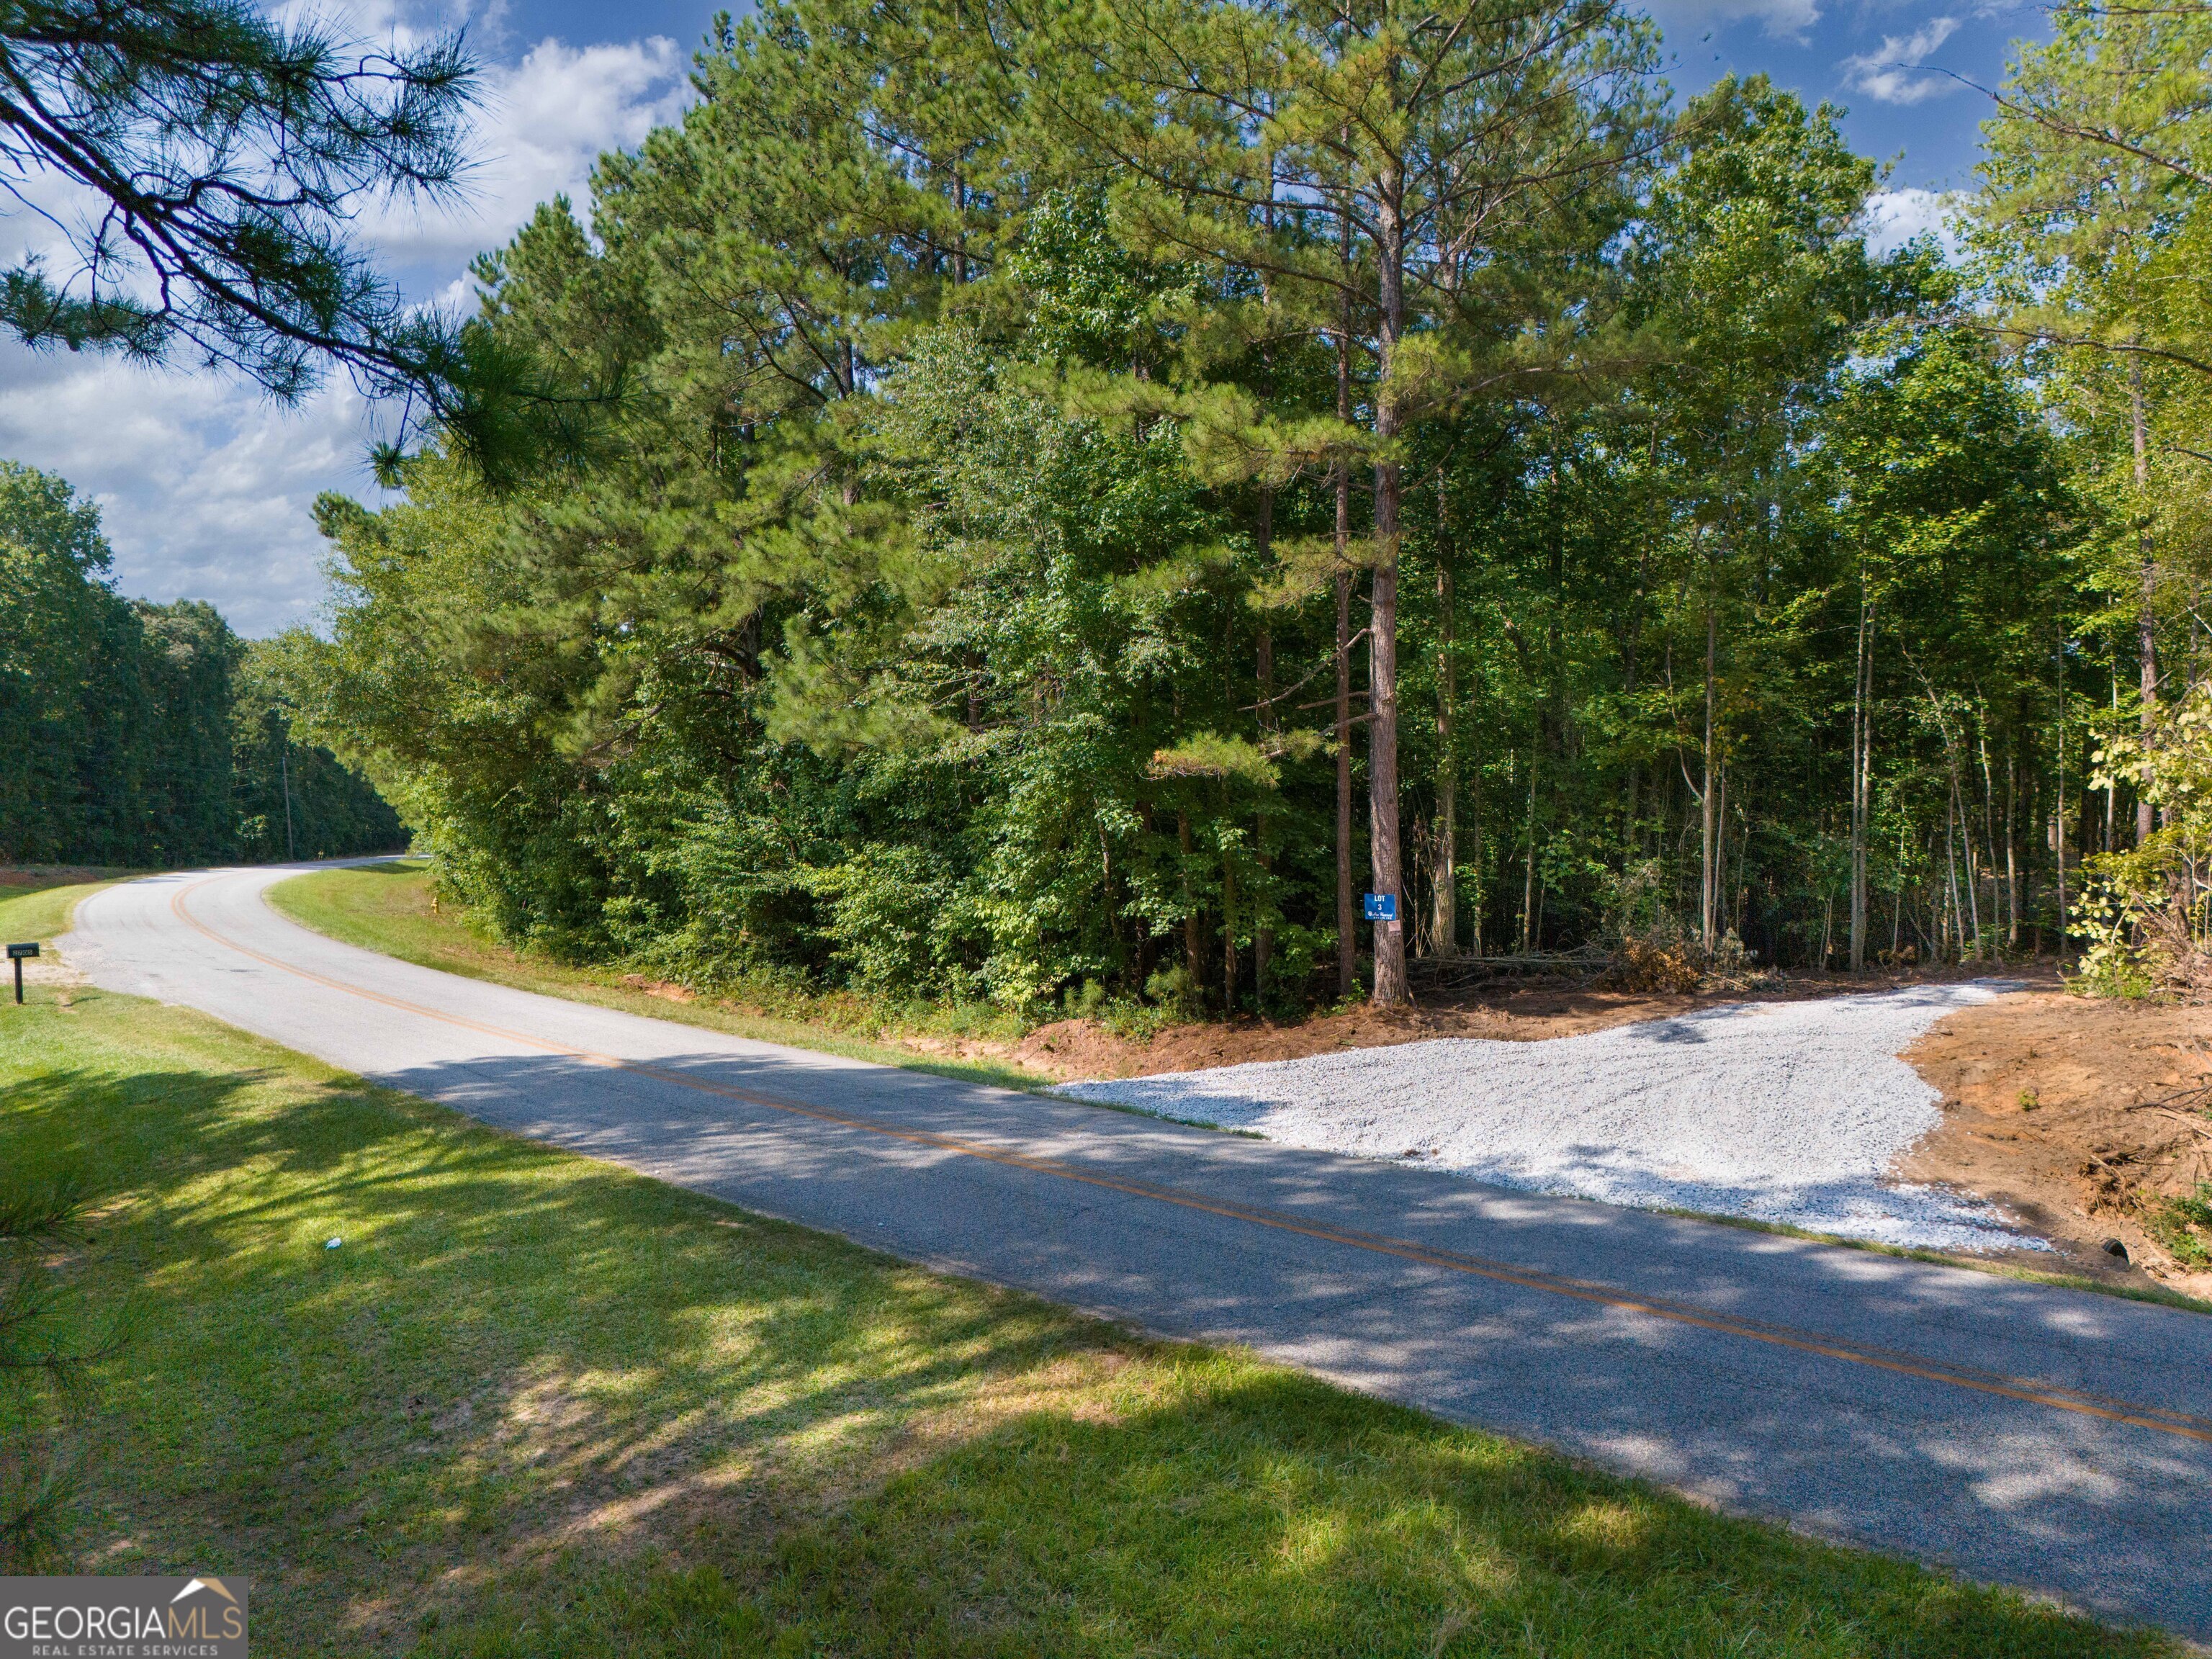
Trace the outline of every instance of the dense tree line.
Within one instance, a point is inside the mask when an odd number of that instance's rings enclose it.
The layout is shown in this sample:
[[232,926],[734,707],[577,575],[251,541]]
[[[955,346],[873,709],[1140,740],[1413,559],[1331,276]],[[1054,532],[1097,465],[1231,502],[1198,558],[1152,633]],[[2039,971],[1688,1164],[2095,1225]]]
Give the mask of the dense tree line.
[[96,510],[57,477],[0,462],[0,862],[165,867],[232,860],[265,860],[395,848],[406,839],[396,816],[361,775],[292,734],[289,707],[270,670],[268,646],[239,640],[212,606],[189,600],[164,605],[124,600],[113,590]]
[[[516,939],[629,956],[708,982],[776,974],[898,994],[1294,1007],[1368,984],[1394,1000],[1428,961],[1645,939],[1710,957],[1845,967],[2057,947],[2086,855],[2153,835],[2138,780],[2091,773],[2100,721],[2133,720],[2202,671],[2191,520],[2154,529],[2145,467],[2186,465],[2193,264],[2172,254],[2198,175],[2167,167],[2134,211],[2133,271],[2164,259],[2167,356],[2149,359],[2153,318],[2087,322],[2079,267],[2105,200],[2094,178],[2061,225],[2045,174],[2093,172],[2067,111],[2067,51],[2112,79],[2107,36],[2150,25],[2069,11],[2057,46],[2024,56],[1994,120],[1972,263],[1950,266],[1928,239],[1879,256],[1863,234],[1876,171],[1818,110],[1758,79],[1669,103],[1647,22],[1597,0],[1309,8],[1221,0],[1115,0],[1038,11],[780,0],[708,40],[684,119],[599,165],[588,228],[557,200],[479,267],[485,329],[568,413],[527,478],[495,480],[434,447],[405,464],[406,500],[380,513],[326,499],[338,580],[334,638],[285,641],[277,669],[319,737],[364,764],[441,858],[442,878]],[[2182,44],[2167,92],[2202,99],[2203,44]],[[2127,416],[2162,388],[2166,451]],[[1360,921],[1363,892],[1397,897],[1399,927]]]

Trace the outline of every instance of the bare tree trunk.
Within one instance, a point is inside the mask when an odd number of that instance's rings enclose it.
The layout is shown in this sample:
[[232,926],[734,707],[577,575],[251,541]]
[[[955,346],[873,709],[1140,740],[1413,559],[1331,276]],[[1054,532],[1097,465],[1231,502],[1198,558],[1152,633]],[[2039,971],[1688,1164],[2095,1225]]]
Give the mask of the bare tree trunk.
[[1401,1006],[1408,1000],[1399,815],[1397,614],[1401,523],[1401,465],[1388,445],[1401,431],[1401,413],[1389,381],[1396,344],[1406,329],[1407,302],[1404,292],[1405,228],[1399,210],[1402,181],[1388,171],[1380,182],[1376,244],[1379,311],[1377,379],[1374,430],[1384,457],[1375,466],[1373,514],[1375,562],[1370,580],[1371,621],[1369,644],[1371,688],[1369,714],[1370,847],[1373,891],[1396,898],[1401,916],[1378,924],[1373,933],[1374,1002],[1378,1006]]
[[1473,826],[1471,860],[1474,890],[1471,914],[1472,953],[1480,959],[1485,952],[1484,922],[1486,894],[1484,884],[1486,870],[1483,811],[1483,772],[1478,766],[1470,777],[1470,816]]
[[1717,804],[1714,815],[1717,827],[1714,890],[1717,926],[1723,939],[1733,926],[1726,879],[1727,811],[1731,773],[1724,757],[1718,760],[1716,776]]
[[[2158,688],[2154,602],[2157,574],[2151,537],[2147,527],[2139,533],[2140,574],[2138,625],[2140,662],[2140,720],[2142,730],[2148,734],[2154,724]],[[2130,362],[2130,398],[2135,481],[2140,498],[2148,485],[2146,422],[2140,357]],[[2148,840],[2154,830],[2154,808],[2148,799],[2138,799],[2136,811],[2136,845]]]
[[1529,763],[1526,823],[1526,855],[1523,901],[1522,905],[1519,949],[1524,955],[1532,948],[1533,931],[1535,924],[1537,782],[1541,743],[1540,715],[1537,730],[1532,739]]
[[1706,632],[1703,761],[1700,926],[1700,945],[1708,957],[1716,950],[1718,889],[1715,733],[1717,615],[1710,602],[1705,611]]
[[1984,784],[1984,849],[1988,856],[1992,905],[1990,928],[1993,934],[2002,929],[2004,921],[2002,914],[2002,892],[1997,874],[1994,782],[1987,742],[1987,711],[1985,702],[1978,717],[1978,744]]
[[[1335,578],[1336,844],[1336,896],[1340,997],[1351,997],[1357,986],[1357,936],[1352,883],[1352,764],[1350,696],[1350,609],[1352,582],[1349,562],[1350,480],[1348,462],[1339,460],[1334,467]],[[1350,300],[1345,298],[1337,342],[1336,384],[1338,419],[1347,423],[1351,417],[1350,367]],[[1340,257],[1348,264],[1348,221],[1341,229]]]
[[952,255],[953,279],[955,285],[964,285],[968,279],[967,249],[965,212],[968,204],[967,182],[961,170],[956,167],[953,174],[957,231]]
[[1944,947],[1957,941],[1958,955],[1963,959],[1962,921],[1959,900],[1956,854],[1957,824],[1957,801],[1954,789],[1947,801],[1945,869],[1949,923],[1948,927],[1939,921],[1938,935],[1939,955]]
[[1237,897],[1233,870],[1228,846],[1220,848],[1221,877],[1224,919],[1223,928],[1224,943],[1223,979],[1224,1016],[1234,1017],[1238,1000],[1238,951],[1237,932]]
[[[1351,995],[1357,984],[1357,939],[1352,884],[1352,831],[1349,617],[1351,583],[1349,570],[1340,568],[1335,576],[1336,710],[1335,800],[1336,908],[1338,931],[1339,995]],[[1343,517],[1343,485],[1340,481],[1340,524]]]
[[1203,933],[1200,915],[1189,868],[1195,851],[1188,811],[1179,809],[1177,814],[1178,842],[1182,861],[1182,889],[1184,902],[1185,970],[1192,997],[1203,997]]
[[1438,611],[1437,658],[1438,761],[1436,782],[1437,801],[1436,847],[1433,866],[1432,950],[1437,957],[1449,959],[1458,956],[1456,902],[1456,808],[1457,757],[1455,750],[1455,575],[1445,519],[1447,503],[1444,477],[1440,470],[1437,477],[1437,574]]
[[1867,884],[1872,664],[1871,643],[1872,608],[1866,597],[1862,573],[1862,605],[1858,634],[1852,732],[1852,789],[1850,827],[1850,969],[1854,975],[1864,970],[1868,900]]
[[[1255,650],[1260,709],[1259,722],[1263,738],[1273,738],[1277,732],[1272,632],[1263,625],[1258,632]],[[1264,997],[1274,939],[1267,918],[1268,896],[1263,892],[1254,918],[1253,981],[1255,996]],[[1271,488],[1261,487],[1258,505],[1256,538],[1263,568],[1271,553],[1273,493]],[[1267,846],[1268,816],[1263,810],[1255,816],[1255,857],[1263,872],[1272,872],[1272,856]]]
[[[1978,909],[1978,866],[1976,859],[1970,820],[1964,809],[1963,793],[1954,769],[1952,783],[1953,811],[1957,822],[1958,837],[1963,843],[1966,874],[1966,925],[1970,929],[1972,956],[1978,959],[1981,954],[1982,932]],[[1968,952],[1962,950],[1962,960]]]
[[2022,945],[2020,906],[2021,878],[2018,854],[2016,750],[2017,737],[2008,748],[2007,760],[2008,781],[2004,818],[2008,924],[2008,950],[2017,953]]
[[[1152,922],[1149,918],[1139,917],[1136,927],[1136,961],[1133,988],[1140,994],[1149,994],[1148,986],[1153,972],[1153,955],[1155,939]],[[1140,824],[1147,836],[1155,832],[1155,820],[1152,803],[1140,799],[1135,805]]]
[[2057,748],[2057,793],[2053,836],[2057,861],[2057,900],[2058,935],[2056,951],[2057,961],[2063,964],[2066,957],[2069,920],[2066,882],[2065,744],[2064,719],[2064,699],[2062,662]]
[[[2105,792],[2104,821],[2101,850],[2108,854],[2115,848],[2116,782],[2108,776]],[[2118,710],[2118,659],[2116,647],[2112,666],[2111,705],[2116,717]]]

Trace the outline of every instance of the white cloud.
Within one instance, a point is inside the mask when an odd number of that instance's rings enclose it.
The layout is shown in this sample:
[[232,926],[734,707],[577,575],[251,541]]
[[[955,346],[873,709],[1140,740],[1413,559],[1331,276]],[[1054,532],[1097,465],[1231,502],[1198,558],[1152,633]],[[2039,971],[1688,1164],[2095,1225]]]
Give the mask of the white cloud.
[[1868,200],[1863,211],[1868,246],[1877,254],[1888,254],[1919,235],[1934,234],[1948,258],[1956,257],[1960,243],[1947,222],[1958,208],[1957,195],[1914,186],[1877,192]]
[[446,210],[397,210],[363,228],[394,264],[456,272],[477,253],[504,241],[542,202],[565,191],[583,209],[590,167],[607,149],[636,147],[654,125],[677,118],[689,98],[688,56],[665,36],[576,49],[552,38],[538,42],[517,63],[495,69],[487,77],[471,150],[477,157],[460,199]]
[[[100,505],[122,592],[138,598],[209,599],[249,636],[312,618],[322,596],[321,542],[309,515],[314,495],[325,489],[374,495],[365,454],[378,427],[342,376],[295,409],[282,409],[235,380],[208,373],[144,371],[98,355],[33,354],[10,341],[0,343],[0,455],[58,473]],[[503,243],[542,200],[565,191],[583,208],[591,165],[604,149],[637,145],[655,123],[675,118],[689,94],[686,58],[671,40],[659,37],[577,50],[550,38],[488,71],[474,150],[483,160],[456,211],[367,216],[356,228],[415,294],[459,310],[472,293],[463,272],[471,256]],[[378,0],[356,0],[343,21],[365,33],[407,35],[418,9]],[[0,264],[60,240],[52,225],[15,210],[0,225]],[[41,187],[41,200],[65,209],[66,195]],[[474,14],[497,31],[497,7]],[[52,272],[59,278],[70,267],[56,251]]]
[[1946,76],[1915,73],[1960,26],[1958,17],[1936,16],[1908,37],[1885,36],[1879,50],[1843,59],[1844,85],[1886,104],[1909,106],[1956,90],[1960,83]]
[[364,464],[367,413],[360,398],[341,383],[287,410],[231,380],[140,369],[112,358],[37,355],[9,341],[0,346],[0,454],[60,474],[100,507],[121,592],[160,601],[188,597],[213,602],[242,634],[263,635],[311,617],[322,595],[320,539],[309,516],[314,497],[325,489],[373,495],[374,483]]
[[1747,21],[1758,21],[1767,37],[1802,42],[1822,15],[1817,0],[1654,0],[1648,9],[1671,39],[1679,39],[1692,30]]

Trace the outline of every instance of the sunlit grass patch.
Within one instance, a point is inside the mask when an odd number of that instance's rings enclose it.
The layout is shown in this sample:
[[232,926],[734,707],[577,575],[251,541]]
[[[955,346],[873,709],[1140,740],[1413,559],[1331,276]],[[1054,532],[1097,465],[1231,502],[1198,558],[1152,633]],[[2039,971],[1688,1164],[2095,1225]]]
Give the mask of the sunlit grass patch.
[[47,944],[68,930],[75,907],[82,900],[112,884],[104,880],[60,880],[0,886],[0,932],[8,942],[35,941]]

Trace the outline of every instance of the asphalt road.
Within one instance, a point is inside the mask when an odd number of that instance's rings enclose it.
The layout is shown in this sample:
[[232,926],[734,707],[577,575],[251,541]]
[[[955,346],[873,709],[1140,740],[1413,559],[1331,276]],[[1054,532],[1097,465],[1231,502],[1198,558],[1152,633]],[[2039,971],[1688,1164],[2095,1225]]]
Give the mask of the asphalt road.
[[948,1271],[1022,1288],[1170,1335],[1240,1344],[1370,1393],[1571,1452],[1746,1512],[2043,1592],[2122,1622],[2146,1621],[2212,1639],[2212,1316],[1581,1201],[1531,1197],[1391,1164],[1346,1158],[720,1035],[440,974],[322,938],[276,915],[261,895],[294,869],[264,868],[155,878],[105,890],[81,906],[64,956],[102,986],[188,1005],[325,1060],[501,1126]]

